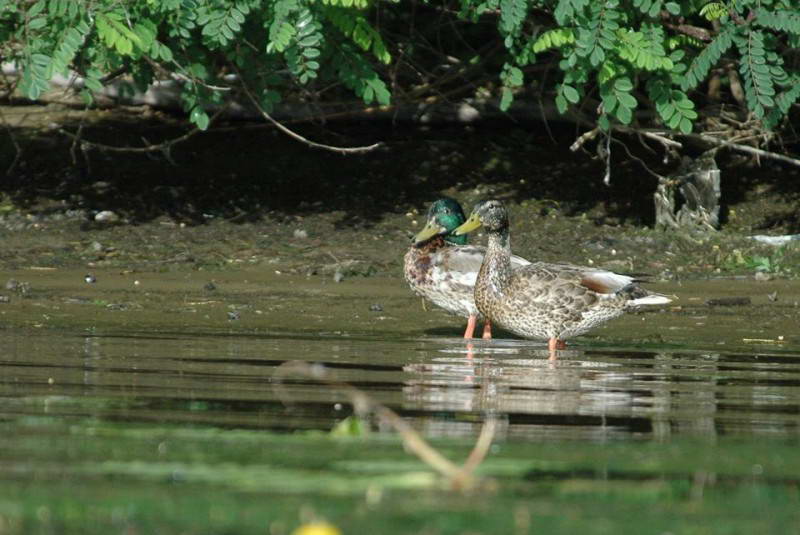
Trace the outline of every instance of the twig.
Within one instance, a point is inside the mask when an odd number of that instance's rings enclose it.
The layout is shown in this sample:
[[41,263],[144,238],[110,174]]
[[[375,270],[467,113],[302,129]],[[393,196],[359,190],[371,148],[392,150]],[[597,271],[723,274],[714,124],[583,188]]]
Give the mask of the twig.
[[83,128],[84,128],[86,113],[86,108],[84,108],[84,112],[81,116],[77,132],[74,136],[73,141],[70,147],[70,154],[72,158],[73,165],[77,166],[78,162],[77,163],[76,149],[80,147],[85,160],[89,161],[86,154],[86,148],[82,142],[81,143]]
[[589,141],[594,139],[601,131],[599,127],[593,129],[586,132],[578,137],[573,143],[570,147],[570,151],[574,152],[580,149],[583,145]]
[[634,160],[638,162],[644,169],[648,173],[656,178],[660,181],[665,178],[648,167],[648,166],[642,159],[632,154],[627,146],[628,145],[616,139],[614,141],[622,146],[626,153],[629,158]]
[[22,155],[22,148],[19,144],[10,126],[6,120],[4,114],[0,110],[0,121],[2,121],[3,125],[6,130],[11,141],[15,149],[15,155],[13,160],[6,172],[7,176],[10,176],[18,163]]
[[606,168],[604,176],[603,182],[606,186],[610,186],[611,172],[611,150],[610,145],[612,137],[610,132],[606,132],[605,135],[606,139],[605,140],[606,142],[604,151],[605,159],[605,164]]
[[758,156],[779,161],[800,167],[800,160],[772,152],[745,145],[738,144],[723,140],[718,139],[702,134],[689,134],[687,137],[700,140],[709,143],[713,145],[732,149],[737,151],[749,153]]
[[[57,131],[73,140],[73,146],[79,142],[82,149],[91,148],[109,152],[134,153],[162,152],[169,160],[172,146],[184,141],[202,131],[200,128],[196,127],[185,134],[176,138],[157,144],[151,144],[140,147],[123,147],[113,146],[85,140],[81,138],[81,132],[83,125],[82,122],[76,135],[62,128],[57,129]],[[211,123],[226,110],[229,105],[225,105],[215,112],[210,119]]]
[[462,479],[471,477],[475,470],[483,461],[491,446],[494,436],[496,428],[496,418],[489,416],[482,427],[481,432],[473,448],[460,471],[460,475]]
[[[614,126],[613,130],[623,133],[640,135],[658,142],[665,146],[665,148],[670,148],[679,149],[683,147],[681,143],[670,138],[667,133],[659,131],[644,130],[623,126]],[[581,148],[585,143],[594,139],[601,131],[598,127],[584,133],[577,138],[570,147],[570,150],[574,152]]]
[[665,148],[669,148],[678,149],[683,148],[683,145],[679,142],[667,136],[668,134],[660,131],[642,130],[629,127],[615,126],[614,130],[623,133],[631,133],[643,136],[658,142],[665,146]]
[[237,74],[244,92],[248,97],[252,103],[264,118],[285,134],[312,147],[339,153],[342,154],[355,154],[368,152],[380,147],[384,144],[380,142],[368,146],[356,147],[337,147],[323,144],[312,141],[291,130],[275,119],[262,108],[257,100],[245,83],[244,79],[236,66],[232,65]]
[[477,483],[474,477],[474,471],[485,458],[494,437],[496,422],[492,416],[486,419],[476,444],[464,464],[460,467],[443,456],[435,449],[404,419],[392,410],[376,401],[362,391],[348,384],[339,382],[327,377],[326,370],[320,365],[311,365],[305,362],[287,362],[279,367],[275,374],[277,376],[294,374],[324,382],[339,389],[349,397],[356,413],[373,412],[378,418],[392,426],[400,435],[406,448],[412,452],[421,460],[435,470],[446,479],[452,488],[462,490],[474,488]]
[[[173,80],[177,82],[191,82],[202,86],[213,91],[231,91],[231,88],[226,86],[218,86],[209,84],[199,78],[190,76],[182,73],[183,72],[172,71],[163,67],[162,65],[146,55],[142,58],[149,63],[154,69],[159,70],[165,73]],[[182,66],[174,58],[171,62],[178,70],[187,70]]]

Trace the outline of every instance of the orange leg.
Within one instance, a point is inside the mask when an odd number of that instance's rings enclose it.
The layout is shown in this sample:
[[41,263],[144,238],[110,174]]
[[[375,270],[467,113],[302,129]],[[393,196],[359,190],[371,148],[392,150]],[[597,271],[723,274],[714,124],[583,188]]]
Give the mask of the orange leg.
[[482,334],[483,339],[487,339],[487,340],[492,338],[491,326],[491,322],[487,319],[484,324],[483,335]]
[[557,361],[557,350],[565,348],[565,344],[563,341],[556,338],[551,338],[548,340],[549,360],[552,361]]
[[476,326],[477,318],[475,315],[471,315],[468,317],[468,321],[466,329],[464,333],[464,338],[469,339],[473,338],[474,331]]

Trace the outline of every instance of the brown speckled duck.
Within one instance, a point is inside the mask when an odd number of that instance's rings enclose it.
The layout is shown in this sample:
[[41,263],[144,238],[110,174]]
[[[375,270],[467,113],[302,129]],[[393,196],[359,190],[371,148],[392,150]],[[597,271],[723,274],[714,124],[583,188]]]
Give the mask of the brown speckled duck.
[[[485,251],[484,247],[467,245],[466,235],[455,236],[450,232],[463,223],[465,218],[462,208],[454,199],[445,197],[437,200],[429,208],[426,225],[414,238],[414,243],[404,256],[404,275],[411,288],[416,294],[450,312],[469,319],[463,337],[472,339],[479,314],[474,302],[474,287]],[[529,264],[528,260],[511,255],[508,261],[512,269]],[[483,338],[491,338],[491,323],[487,321],[484,325]]]
[[507,210],[500,200],[486,200],[478,203],[467,221],[452,232],[457,237],[483,226],[488,236],[488,244],[475,287],[475,302],[478,310],[488,321],[524,338],[545,339],[552,354],[557,349],[563,349],[567,338],[583,334],[599,324],[622,314],[625,310],[641,305],[667,304],[672,300],[668,296],[648,292],[637,285],[632,277],[595,268],[538,262],[514,270],[510,261],[509,223]]

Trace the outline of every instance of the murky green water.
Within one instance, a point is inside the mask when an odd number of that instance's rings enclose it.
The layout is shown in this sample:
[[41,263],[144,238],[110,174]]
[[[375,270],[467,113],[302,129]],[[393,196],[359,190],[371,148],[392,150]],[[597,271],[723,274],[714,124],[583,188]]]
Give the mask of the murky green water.
[[[31,292],[0,305],[0,524],[0,533],[287,533],[311,518],[325,517],[347,533],[711,533],[800,533],[800,340],[796,283],[731,281],[700,282],[663,288],[680,296],[677,307],[626,316],[571,346],[553,363],[540,343],[506,339],[468,344],[457,337],[461,321],[436,312],[423,312],[398,280],[354,279],[338,284],[316,278],[267,276],[245,272],[213,276],[217,290],[203,289],[209,275],[194,272],[135,275],[98,274],[98,284],[86,285],[76,273],[15,273],[16,279],[31,281]],[[353,411],[345,392],[305,376],[286,374],[282,364],[295,361],[324,364],[330,379],[354,385],[405,418],[453,462],[463,462],[487,417],[498,421],[494,444],[478,473],[494,483],[469,495],[443,490],[435,472],[407,452],[397,433],[381,420],[370,418],[366,437],[333,437],[328,432]],[[709,297],[751,296],[752,307],[715,307],[704,304]]]

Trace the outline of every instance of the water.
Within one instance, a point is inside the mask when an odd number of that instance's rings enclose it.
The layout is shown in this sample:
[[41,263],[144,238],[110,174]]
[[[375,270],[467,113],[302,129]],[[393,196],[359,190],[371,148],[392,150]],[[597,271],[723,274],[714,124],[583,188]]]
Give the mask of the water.
[[[352,534],[368,528],[385,533],[528,533],[543,529],[597,532],[639,532],[639,508],[645,503],[654,516],[652,532],[798,532],[800,514],[800,346],[795,329],[798,314],[790,284],[782,288],[783,301],[769,306],[764,286],[700,283],[678,286],[680,307],[628,316],[571,345],[553,362],[541,343],[507,338],[469,343],[457,337],[461,321],[435,312],[422,313],[397,281],[320,287],[320,280],[297,278],[277,291],[280,299],[240,290],[247,273],[219,283],[232,291],[201,299],[197,277],[167,274],[152,293],[40,283],[41,293],[4,306],[0,344],[0,533],[135,531],[169,533],[287,533],[311,517],[325,517]],[[449,459],[462,463],[488,417],[497,422],[493,445],[478,474],[493,479],[493,491],[477,495],[442,494],[435,472],[409,454],[397,432],[383,420],[365,415],[366,436],[332,438],[328,432],[353,413],[350,397],[334,381],[354,386],[404,418]],[[753,308],[709,307],[695,297],[700,290],[710,295],[753,294]],[[285,363],[304,362],[324,365],[326,381],[290,373]],[[286,309],[301,309],[302,314],[287,318]],[[231,310],[243,311],[236,321],[226,314]],[[384,311],[368,312],[377,299]],[[109,306],[127,302],[126,310]]]
[[497,438],[530,441],[635,439],[664,441],[678,435],[709,440],[724,436],[800,438],[800,355],[772,350],[757,353],[580,348],[564,351],[552,362],[542,344],[518,340],[477,341],[469,345],[457,338],[425,338],[395,341],[354,339],[186,334],[156,334],[76,335],[65,333],[18,334],[7,331],[0,333],[4,354],[0,359],[0,408],[7,419],[18,415],[81,416],[134,422],[165,421],[284,431],[303,429],[329,430],[350,412],[346,394],[303,377],[274,377],[277,367],[288,360],[325,364],[329,379],[354,385],[405,416],[430,437],[475,437],[485,415],[492,415],[502,422]]

